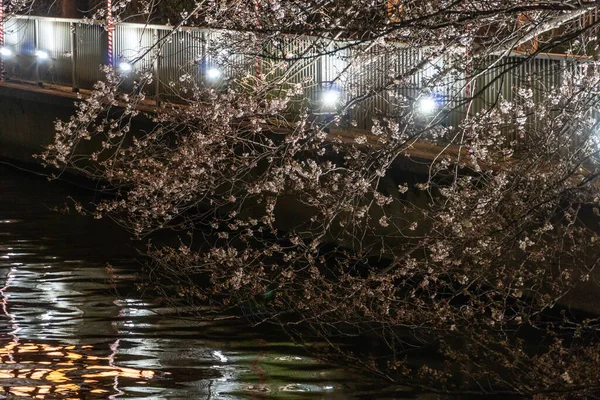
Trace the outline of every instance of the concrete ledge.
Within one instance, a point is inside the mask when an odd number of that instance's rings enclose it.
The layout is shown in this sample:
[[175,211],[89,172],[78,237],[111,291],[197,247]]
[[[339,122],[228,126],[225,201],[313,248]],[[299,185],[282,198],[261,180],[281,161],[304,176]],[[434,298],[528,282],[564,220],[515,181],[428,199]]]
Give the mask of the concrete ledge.
[[0,96],[32,101],[57,106],[64,106],[73,107],[74,101],[78,100],[78,94],[73,92],[59,89],[64,87],[52,86],[38,86],[33,83],[20,83],[8,81],[0,82]]
[[36,162],[32,155],[41,152],[45,146],[52,143],[54,135],[54,122],[58,119],[68,119],[75,111],[74,101],[77,97],[57,96],[53,91],[41,88],[31,88],[26,86],[6,83],[1,83],[0,88],[0,157],[26,162]]

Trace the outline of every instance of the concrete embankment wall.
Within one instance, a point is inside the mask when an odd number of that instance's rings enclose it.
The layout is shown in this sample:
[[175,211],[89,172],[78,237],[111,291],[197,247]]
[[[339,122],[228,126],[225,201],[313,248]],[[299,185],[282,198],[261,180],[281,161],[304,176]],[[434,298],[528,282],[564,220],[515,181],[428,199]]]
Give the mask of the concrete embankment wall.
[[24,163],[30,163],[39,162],[32,157],[41,152],[45,146],[52,143],[54,134],[54,121],[58,119],[66,120],[75,112],[74,102],[77,96],[58,96],[45,89],[34,87],[26,89],[22,89],[12,86],[2,85],[0,89],[0,157],[13,161]]
[[[31,168],[37,169],[41,168],[41,160],[33,156],[43,152],[46,146],[54,142],[56,120],[67,121],[76,113],[76,102],[80,101],[76,93],[59,89],[12,83],[0,83],[0,159],[20,164],[27,164]],[[77,147],[77,152],[81,154],[89,154],[100,149],[100,143],[97,139],[88,141],[80,141]],[[149,131],[153,125],[150,120],[142,113],[133,120],[132,130],[137,131]],[[84,178],[73,170],[69,173],[76,178]]]

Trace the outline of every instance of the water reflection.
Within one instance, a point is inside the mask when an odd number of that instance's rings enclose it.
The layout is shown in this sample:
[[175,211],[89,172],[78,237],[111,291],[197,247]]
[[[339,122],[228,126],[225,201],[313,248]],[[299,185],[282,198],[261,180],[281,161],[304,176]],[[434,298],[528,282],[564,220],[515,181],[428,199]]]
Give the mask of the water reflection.
[[108,357],[97,356],[93,346],[64,346],[30,342],[20,343],[14,339],[0,348],[0,379],[11,380],[13,384],[9,386],[4,386],[4,392],[15,396],[28,397],[39,399],[54,398],[58,395],[62,397],[81,397],[90,398],[92,394],[103,395],[98,398],[113,398],[124,393],[119,387],[129,381],[133,382],[137,385],[145,384],[155,376],[155,371],[121,367],[114,364],[114,352]]
[[284,342],[276,332],[251,330],[243,321],[225,318],[210,322],[188,321],[174,318],[175,312],[138,296],[135,289],[137,265],[132,258],[126,235],[108,224],[74,215],[51,212],[49,208],[60,207],[66,195],[74,195],[73,190],[0,168],[0,352],[0,382],[7,397],[94,399],[138,398],[165,399],[229,399],[274,397],[284,399],[312,398],[337,399],[352,398],[352,393],[371,384],[351,376],[346,371],[321,364],[290,343]]
[[[5,284],[0,290],[0,295],[3,314],[9,322],[11,330],[8,334],[12,339],[0,347],[0,379],[9,380],[12,384],[4,385],[4,392],[13,396],[28,397],[39,399],[54,398],[58,395],[71,398],[88,398],[92,395],[112,399],[125,393],[119,389],[120,382],[132,381],[141,386],[156,375],[154,371],[116,366],[115,361],[120,338],[110,345],[110,355],[106,357],[99,356],[102,352],[94,349],[93,345],[66,345],[43,343],[28,341],[21,343],[18,333],[22,330],[19,326],[17,317],[10,312],[10,296],[8,291],[12,285],[19,286],[15,282],[15,277],[18,276],[15,266],[11,266],[5,279]],[[49,306],[53,303],[63,303],[58,300],[66,289],[64,285],[51,284],[43,284],[45,294],[52,293],[51,303],[44,303]],[[53,311],[48,311],[41,316],[42,326],[49,326],[53,319]]]

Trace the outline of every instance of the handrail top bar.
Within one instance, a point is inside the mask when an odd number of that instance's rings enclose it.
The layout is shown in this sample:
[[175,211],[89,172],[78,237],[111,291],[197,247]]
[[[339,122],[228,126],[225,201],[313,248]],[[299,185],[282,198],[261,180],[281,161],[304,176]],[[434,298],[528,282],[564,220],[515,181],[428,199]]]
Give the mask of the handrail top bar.
[[[83,24],[100,25],[105,24],[105,21],[101,20],[54,17],[29,15],[12,14],[4,20],[10,21],[10,19],[33,20],[43,20],[53,22],[65,22]],[[130,27],[143,27],[149,29],[157,29],[167,31],[171,31],[175,30],[176,26],[169,26],[165,25],[127,22],[117,22],[115,25]],[[235,30],[229,29],[187,26],[178,27],[177,30],[188,31],[203,31],[207,32],[212,31],[235,32]],[[279,37],[296,37],[301,36],[308,39],[312,38],[341,42],[346,42],[350,43],[357,40],[346,39],[348,40],[341,39],[327,38],[312,35],[296,35],[288,33],[281,33]],[[398,44],[404,46],[404,45],[405,44]]]
[[[13,14],[6,18],[8,20],[13,19],[29,20],[27,19],[36,20],[43,20],[53,22],[65,22],[83,24],[102,25],[104,21],[100,20],[77,18],[50,17],[46,16],[25,15]],[[137,26],[142,26],[150,29],[154,29],[173,30],[173,28],[166,25],[152,24],[146,24],[126,22],[118,22],[114,25]],[[183,27],[182,29],[209,30],[207,28]]]
[[[6,18],[6,20],[14,19],[29,20],[27,19],[36,20],[42,20],[54,22],[65,22],[82,24],[101,25],[105,22],[101,20],[81,19],[41,16],[12,14],[11,16]],[[167,31],[173,31],[175,27],[171,26],[156,24],[137,23],[127,22],[118,22],[114,24],[116,25],[131,27],[143,27],[149,29],[157,29]],[[213,28],[201,27],[183,26],[176,29],[186,31],[223,31],[236,32],[230,29]],[[312,35],[302,35],[306,38],[313,38],[326,39]],[[298,35],[286,34],[279,35],[283,37],[289,36],[291,37],[295,37]],[[344,40],[328,38],[328,40],[340,42]],[[352,42],[352,40],[345,40],[345,42]]]
[[[28,15],[12,14],[5,19],[6,21],[10,21],[10,19],[31,20],[39,20],[53,22],[64,22],[82,24],[101,25],[106,22],[100,20],[84,19],[68,18]],[[176,27],[157,24],[152,24],[125,22],[118,22],[114,25],[151,29],[156,29],[166,31],[173,31]],[[351,39],[327,38],[313,35],[296,35],[288,33],[283,33],[278,36],[296,38],[300,36],[306,39],[315,39],[328,40],[332,42],[338,42],[351,43],[355,42],[360,43],[360,41]],[[184,26],[176,29],[186,31],[199,31],[208,32],[212,31],[219,32],[235,32],[234,30],[228,29],[200,27]],[[407,47],[407,45],[403,43],[392,43],[395,45],[402,47]]]
[[[560,60],[565,59],[575,59],[583,61],[592,61],[593,59],[591,56],[577,55],[572,54],[560,53],[540,52],[535,55],[535,58],[540,59]],[[511,51],[508,55],[511,57],[530,57],[531,55],[523,52],[515,51]]]
[[[12,18],[16,19],[27,20],[43,20],[53,22],[65,22],[82,24],[101,25],[105,23],[104,21],[100,20],[67,18],[42,16],[26,15],[13,14],[5,19],[9,21]],[[175,26],[169,26],[165,25],[127,22],[117,22],[115,25],[140,28],[141,27],[149,29],[157,29],[167,31],[171,31],[175,30]],[[230,29],[201,27],[184,26],[177,28],[177,30],[188,31],[198,31],[211,32],[209,31],[235,32],[235,30]],[[341,39],[327,38],[311,35],[298,35],[282,33],[279,37],[296,37],[301,36],[308,39],[312,38],[317,39],[329,40],[333,42],[344,42],[351,43],[357,41],[350,39],[345,40]],[[401,47],[406,45],[398,43]]]
[[[5,18],[5,21],[10,21],[10,19],[30,20],[40,20],[54,22],[64,22],[82,24],[102,25],[104,21],[100,20],[54,17],[28,15],[13,14]],[[585,61],[592,60],[591,56],[580,56],[571,54],[549,53],[538,53],[533,58],[541,58],[557,60],[570,58]],[[176,28],[165,25],[125,22],[119,22],[114,25],[142,28],[155,30],[172,31]],[[184,31],[193,31],[206,32],[215,31],[236,32],[230,29],[226,29],[199,27],[184,26],[176,29]],[[351,43],[355,41],[351,39],[344,40],[344,39],[325,38],[312,35],[302,35],[303,38],[310,39],[318,39],[329,40],[333,42],[340,42]],[[518,57],[529,57],[531,54],[515,51],[511,51],[509,56]],[[297,37],[297,35],[289,34],[281,34],[280,37]],[[405,43],[393,43],[400,47],[408,47]]]

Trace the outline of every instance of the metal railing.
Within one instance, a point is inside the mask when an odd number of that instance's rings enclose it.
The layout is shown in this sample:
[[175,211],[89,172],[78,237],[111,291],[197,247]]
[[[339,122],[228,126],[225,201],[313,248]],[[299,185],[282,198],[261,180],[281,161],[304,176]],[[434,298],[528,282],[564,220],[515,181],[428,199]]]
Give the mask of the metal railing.
[[[174,31],[168,26],[119,23],[114,26],[114,55],[109,56],[108,32],[101,24],[82,20],[31,16],[13,16],[4,22],[4,46],[12,55],[3,57],[5,78],[13,80],[34,81],[41,85],[48,83],[72,87],[74,91],[93,88],[94,83],[105,78],[100,68],[114,58],[114,66],[135,61],[135,69],[151,72],[155,84],[144,89],[149,96],[166,99],[181,96],[186,84],[179,79],[183,76],[191,77],[188,82],[201,82],[211,78],[210,73],[226,75],[233,73],[236,63],[246,65],[246,73],[270,79],[285,75],[286,84],[301,84],[304,88],[304,98],[315,112],[331,112],[331,106],[322,102],[330,90],[341,102],[354,98],[360,99],[345,115],[349,123],[358,128],[369,129],[373,118],[397,115],[422,96],[425,88],[435,87],[434,91],[426,89],[444,108],[444,124],[455,126],[465,117],[467,108],[463,103],[466,85],[465,71],[445,69],[448,55],[437,58],[426,55],[426,49],[395,45],[382,51],[377,46],[349,45],[350,41],[285,36],[261,45],[259,49],[222,54],[210,46],[226,32],[195,28],[185,28]],[[509,72],[497,67],[478,77],[475,87],[484,88],[468,111],[475,114],[496,103],[499,98],[513,100],[515,90],[526,85],[529,78],[536,74],[545,74],[541,80],[545,89],[561,82],[560,68],[562,62],[558,57],[538,56],[528,60]],[[253,60],[259,53],[261,60]],[[285,68],[274,68],[283,63]],[[136,76],[133,70],[130,81]]]

